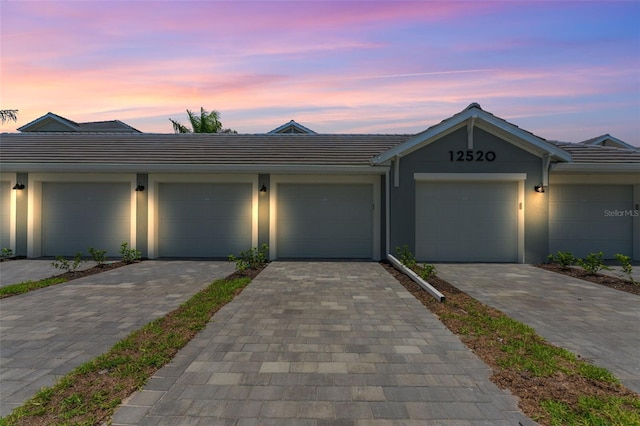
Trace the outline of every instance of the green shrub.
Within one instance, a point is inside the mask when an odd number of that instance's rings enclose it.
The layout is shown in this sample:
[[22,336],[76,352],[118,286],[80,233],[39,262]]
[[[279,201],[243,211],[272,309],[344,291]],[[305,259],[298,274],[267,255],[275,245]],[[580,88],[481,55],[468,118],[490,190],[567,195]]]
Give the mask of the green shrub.
[[627,275],[629,279],[632,283],[636,283],[633,278],[632,275],[633,269],[630,256],[628,256],[621,254],[616,254],[615,256],[618,261],[621,264],[623,272]]
[[83,261],[81,252],[77,252],[72,260],[65,259],[63,256],[57,256],[51,265],[57,269],[63,270],[67,272],[72,272],[76,270],[80,266]]
[[128,264],[133,263],[141,259],[141,252],[132,248],[128,248],[128,243],[124,241],[121,245],[119,253],[120,253],[123,262]]
[[425,280],[429,279],[431,277],[436,274],[436,269],[435,265],[429,264],[425,264],[421,266],[419,274],[422,279]]
[[416,259],[412,253],[409,249],[408,245],[405,244],[402,248],[396,247],[395,252],[396,250],[396,256],[401,263],[408,268],[412,268],[416,266]]
[[0,259],[7,259],[13,256],[13,252],[11,249],[7,248],[2,248],[0,251]]
[[88,250],[89,253],[92,257],[93,261],[97,263],[97,266],[101,266],[105,264],[106,260],[106,255],[107,251],[105,250],[97,250],[92,247],[91,246]]
[[551,254],[547,257],[550,262],[559,264],[562,268],[566,269],[575,264],[577,260],[573,254],[569,252],[558,251],[555,255]]
[[230,262],[235,262],[237,269],[241,271],[261,267],[267,263],[268,257],[268,252],[269,248],[267,244],[262,244],[261,248],[252,248],[246,251],[242,251],[236,256],[232,254],[227,257]]
[[602,270],[609,270],[610,268],[605,265],[603,259],[603,252],[596,253],[590,253],[586,258],[582,259],[578,259],[577,264],[590,274],[595,274]]

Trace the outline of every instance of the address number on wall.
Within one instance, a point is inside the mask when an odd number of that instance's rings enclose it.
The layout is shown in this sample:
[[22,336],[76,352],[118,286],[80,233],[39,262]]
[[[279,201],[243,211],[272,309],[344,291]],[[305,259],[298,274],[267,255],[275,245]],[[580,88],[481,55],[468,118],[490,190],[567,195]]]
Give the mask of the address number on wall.
[[496,159],[496,155],[494,151],[468,150],[464,151],[449,151],[450,162],[456,161],[460,162],[485,161],[491,162]]

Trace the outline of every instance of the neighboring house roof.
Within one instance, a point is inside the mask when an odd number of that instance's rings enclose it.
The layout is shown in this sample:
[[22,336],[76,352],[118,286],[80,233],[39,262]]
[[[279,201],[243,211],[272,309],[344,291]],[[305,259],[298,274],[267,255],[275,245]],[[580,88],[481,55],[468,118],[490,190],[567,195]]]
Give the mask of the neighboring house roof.
[[118,120],[78,123],[56,114],[49,112],[43,116],[24,125],[17,129],[19,132],[91,132],[132,133],[141,133],[140,131]]
[[291,119],[289,122],[282,125],[268,132],[268,134],[280,133],[283,134],[297,134],[301,133],[308,134],[317,134],[314,131],[298,123]]
[[604,134],[606,135],[599,136],[585,141],[579,142],[584,145],[599,146],[610,146],[619,148],[634,149],[639,149],[623,141],[608,134]]
[[556,142],[553,144],[571,154],[571,162],[567,163],[559,163],[552,166],[553,170],[558,171],[573,171],[577,172],[594,171],[630,172],[640,172],[640,150],[630,145],[632,149],[608,146],[596,145],[586,145],[582,143]]
[[412,135],[276,134],[174,134],[38,133],[31,133],[4,133],[0,139],[0,157],[3,171],[104,170],[128,170],[139,172],[158,170],[188,171],[245,170],[254,172],[292,169],[307,170],[329,166],[371,170],[370,159],[409,139]]
[[554,145],[530,132],[523,130],[517,126],[488,112],[484,111],[478,103],[472,103],[462,111],[416,135],[406,142],[375,158],[372,164],[382,164],[397,156],[402,157],[435,141],[450,133],[464,127],[478,127],[503,139],[525,150],[541,157],[547,155],[561,161],[570,161],[570,155]]

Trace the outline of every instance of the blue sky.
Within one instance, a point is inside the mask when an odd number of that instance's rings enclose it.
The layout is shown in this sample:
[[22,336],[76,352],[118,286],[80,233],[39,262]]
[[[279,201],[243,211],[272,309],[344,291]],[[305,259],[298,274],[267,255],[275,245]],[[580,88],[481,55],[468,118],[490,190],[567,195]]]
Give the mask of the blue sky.
[[213,108],[221,113],[224,126],[248,133],[266,132],[292,119],[320,133],[417,133],[478,101],[483,108],[546,139],[579,141],[607,133],[640,147],[640,1],[609,2],[513,1],[482,2],[388,1],[282,1],[186,1],[8,1],[0,2],[0,96],[1,108],[19,108],[19,122],[4,124],[2,131],[10,131],[50,111],[79,122],[118,119],[146,132],[172,132],[169,117],[185,121],[185,109]]

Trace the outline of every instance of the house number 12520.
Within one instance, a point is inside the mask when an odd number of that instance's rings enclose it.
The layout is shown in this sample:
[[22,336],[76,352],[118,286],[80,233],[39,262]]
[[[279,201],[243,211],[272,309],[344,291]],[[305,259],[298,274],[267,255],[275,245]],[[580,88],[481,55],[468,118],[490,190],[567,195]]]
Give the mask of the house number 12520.
[[466,162],[477,161],[488,161],[490,162],[496,160],[496,153],[492,151],[470,150],[465,151],[449,151],[450,161],[462,161]]

